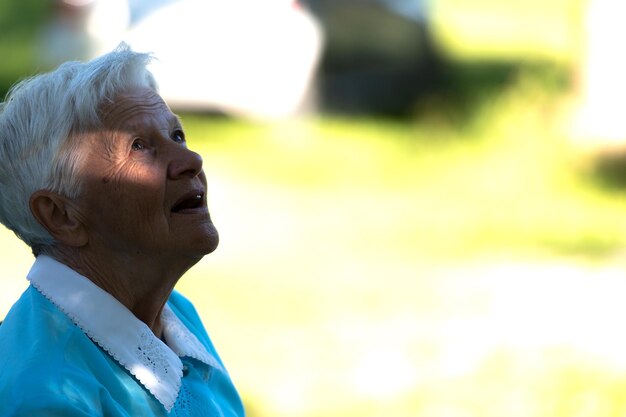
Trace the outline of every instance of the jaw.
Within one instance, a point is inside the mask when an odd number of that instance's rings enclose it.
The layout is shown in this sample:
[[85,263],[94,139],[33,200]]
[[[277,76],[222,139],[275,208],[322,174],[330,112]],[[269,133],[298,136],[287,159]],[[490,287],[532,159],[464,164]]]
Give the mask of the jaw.
[[172,214],[170,218],[170,234],[169,238],[172,250],[180,257],[184,257],[189,256],[200,259],[205,255],[213,252],[217,247],[219,243],[219,234],[210,217],[208,210],[203,212],[183,213]]

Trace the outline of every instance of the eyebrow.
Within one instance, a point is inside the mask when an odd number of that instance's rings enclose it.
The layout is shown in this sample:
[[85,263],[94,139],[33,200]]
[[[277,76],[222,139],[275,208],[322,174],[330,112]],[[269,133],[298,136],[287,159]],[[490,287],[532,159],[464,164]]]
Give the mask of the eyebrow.
[[171,113],[171,115],[169,118],[170,125],[178,127],[182,129],[183,127],[182,121],[179,116],[173,113]]

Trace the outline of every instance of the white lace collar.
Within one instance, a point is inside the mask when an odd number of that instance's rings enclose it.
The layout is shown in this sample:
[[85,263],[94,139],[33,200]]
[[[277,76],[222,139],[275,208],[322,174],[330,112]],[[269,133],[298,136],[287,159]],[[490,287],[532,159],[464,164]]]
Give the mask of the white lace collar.
[[179,357],[187,356],[198,360],[212,367],[221,368],[217,361],[177,317],[168,305],[164,307],[161,317],[166,344],[156,337],[146,324],[139,320],[123,304],[89,280],[67,266],[45,255],[39,255],[35,261],[28,275],[31,284],[62,311],[87,335],[121,365],[139,380],[169,412],[175,403],[181,384],[183,365]]

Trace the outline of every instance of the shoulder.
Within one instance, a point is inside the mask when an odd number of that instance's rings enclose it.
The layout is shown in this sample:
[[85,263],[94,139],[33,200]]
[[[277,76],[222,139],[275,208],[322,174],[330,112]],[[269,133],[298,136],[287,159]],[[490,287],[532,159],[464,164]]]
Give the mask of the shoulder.
[[[30,416],[34,415],[59,416],[74,416],[93,415],[89,400],[99,396],[101,388],[97,381],[87,372],[82,364],[87,362],[93,345],[83,333],[61,312],[36,290],[30,286],[8,313],[0,329],[0,408],[2,416]],[[44,409],[45,413],[36,413]]]
[[57,344],[66,341],[74,335],[76,328],[70,320],[37,290],[30,286],[25,291],[17,302],[13,305],[0,328],[0,368],[4,369],[7,362],[12,362],[17,358],[21,358],[42,356],[49,357],[53,352],[50,348],[50,342],[54,341]]
[[48,343],[53,340],[57,345],[61,342],[65,342],[72,338],[78,330],[68,317],[64,315],[61,311],[30,285],[25,291],[17,302],[13,305],[0,328],[0,362],[6,359],[7,353],[20,356],[42,354],[48,357],[51,353]]

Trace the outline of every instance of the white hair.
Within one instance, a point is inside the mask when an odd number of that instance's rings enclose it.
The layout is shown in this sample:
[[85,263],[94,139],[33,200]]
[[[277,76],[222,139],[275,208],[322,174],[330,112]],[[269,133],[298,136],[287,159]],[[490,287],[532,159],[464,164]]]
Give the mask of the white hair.
[[30,196],[36,191],[44,189],[59,193],[69,198],[75,198],[80,192],[80,179],[76,172],[80,162],[80,153],[76,151],[83,135],[103,128],[99,110],[105,104],[110,103],[117,94],[133,87],[147,87],[157,91],[157,85],[147,67],[152,55],[134,52],[126,44],[121,44],[113,51],[86,63],[68,62],[49,73],[36,76],[18,83],[9,92],[4,103],[0,103],[0,222],[11,230],[37,253],[43,248],[54,245],[54,239],[38,222],[32,214],[29,205]]

